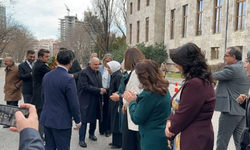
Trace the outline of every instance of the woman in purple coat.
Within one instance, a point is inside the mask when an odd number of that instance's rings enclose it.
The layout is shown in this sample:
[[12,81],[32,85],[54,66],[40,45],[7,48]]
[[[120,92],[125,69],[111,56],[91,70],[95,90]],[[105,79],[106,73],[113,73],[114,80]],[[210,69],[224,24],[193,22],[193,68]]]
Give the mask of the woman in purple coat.
[[215,82],[212,75],[209,67],[206,62],[205,56],[198,46],[193,43],[188,43],[180,47],[170,51],[170,57],[180,71],[185,80],[183,86],[179,89],[180,97],[176,96],[177,94],[172,97],[172,106],[175,111],[171,114],[167,120],[167,123],[165,131],[167,138],[171,141],[175,138],[175,143],[174,148],[182,150],[213,150],[214,138],[213,126],[211,121],[213,114],[215,106],[215,98],[216,100],[214,89]]

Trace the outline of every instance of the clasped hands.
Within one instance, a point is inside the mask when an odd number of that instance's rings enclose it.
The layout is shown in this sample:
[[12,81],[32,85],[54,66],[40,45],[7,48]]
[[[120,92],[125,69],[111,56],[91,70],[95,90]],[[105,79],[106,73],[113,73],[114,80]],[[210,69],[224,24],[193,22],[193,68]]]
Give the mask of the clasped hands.
[[[170,120],[167,120],[166,124],[165,133],[165,134],[167,138],[171,138],[171,137],[175,136],[175,134],[169,131],[170,126],[171,128],[171,124]],[[168,146],[171,150],[172,148],[171,142],[169,139],[168,141]]]
[[132,100],[133,101],[137,99],[137,96],[134,92],[130,91],[125,91],[123,95],[122,96],[129,104]]

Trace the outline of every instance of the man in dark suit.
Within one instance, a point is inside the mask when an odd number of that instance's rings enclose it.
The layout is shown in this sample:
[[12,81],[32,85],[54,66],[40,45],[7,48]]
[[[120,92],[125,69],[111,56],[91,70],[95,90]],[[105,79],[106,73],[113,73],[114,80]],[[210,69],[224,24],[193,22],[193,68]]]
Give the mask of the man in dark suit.
[[[72,66],[68,71],[69,74],[73,77],[74,77],[76,83],[77,89],[79,89],[78,84],[78,80],[81,69],[82,70],[80,65],[78,61],[78,60],[75,59],[73,62]],[[75,52],[71,51],[74,56],[75,57],[74,53]]]
[[85,142],[85,137],[86,133],[87,123],[90,123],[89,136],[90,140],[96,141],[97,139],[95,135],[94,134],[96,127],[96,119],[99,119],[99,121],[102,121],[102,96],[100,96],[107,92],[106,91],[102,86],[102,79],[101,74],[98,70],[99,66],[99,59],[95,57],[94,57],[90,59],[89,66],[85,69],[81,71],[79,78],[79,93],[78,91],[79,96],[80,108],[82,120],[82,125],[79,131],[79,145],[82,147],[87,147],[87,145]]
[[22,90],[23,98],[25,103],[30,103],[32,98],[33,88],[32,70],[34,59],[35,61],[35,51],[31,50],[28,50],[27,53],[25,62],[21,63],[18,67],[18,72],[19,80],[20,78],[23,82],[22,83]]
[[[42,82],[43,78],[46,73],[50,71],[50,68],[45,64],[49,62],[50,57],[50,53],[49,51],[44,49],[40,49],[38,53],[38,58],[34,65],[32,69],[33,81],[33,98],[32,96],[31,104],[35,105],[37,110],[38,118],[39,120],[42,111],[43,105],[41,98]],[[43,126],[41,125],[39,125],[39,132],[42,138],[44,133]]]
[[233,134],[236,150],[240,150],[240,140],[241,134],[245,125],[245,110],[240,106],[236,100],[240,94],[248,95],[249,87],[250,83],[250,79],[247,75],[245,70],[243,66],[242,57],[242,52],[235,47],[229,47],[226,51],[224,58],[226,65],[224,69],[213,74],[218,81],[218,85],[216,89],[216,101],[215,110],[221,112],[219,120],[219,125],[217,139],[217,150],[226,150],[228,146],[229,140]]
[[45,148],[49,150],[55,149],[64,150],[70,150],[70,146],[72,122],[72,117],[74,118],[76,125],[75,130],[80,128],[81,126],[80,108],[77,93],[76,87],[74,79],[68,74],[68,70],[72,65],[74,57],[72,52],[68,50],[61,50],[57,55],[57,60],[59,64],[56,69],[46,74],[43,79],[42,86],[42,100],[44,104],[40,119],[40,123],[44,126],[45,136],[45,144],[46,142]]
[[20,133],[19,140],[19,150],[45,150],[43,142],[37,130],[38,130],[38,119],[35,106],[30,104],[22,104],[21,103],[20,108],[25,108],[29,109],[29,117],[27,118],[19,111],[15,113],[16,122],[16,126],[18,127],[11,127],[9,128],[11,131]]

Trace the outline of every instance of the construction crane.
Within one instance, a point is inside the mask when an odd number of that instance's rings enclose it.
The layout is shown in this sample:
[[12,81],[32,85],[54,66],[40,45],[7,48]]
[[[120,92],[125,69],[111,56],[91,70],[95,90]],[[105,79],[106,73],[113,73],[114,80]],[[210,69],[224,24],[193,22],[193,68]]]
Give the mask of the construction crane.
[[68,10],[68,17],[69,15],[70,9],[68,8],[66,4],[64,4],[66,7],[67,12]]

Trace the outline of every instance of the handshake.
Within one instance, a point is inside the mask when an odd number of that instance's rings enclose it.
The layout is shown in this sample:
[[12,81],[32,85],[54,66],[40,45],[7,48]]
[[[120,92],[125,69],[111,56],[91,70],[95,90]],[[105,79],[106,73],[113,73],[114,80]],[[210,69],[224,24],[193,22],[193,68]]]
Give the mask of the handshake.
[[106,89],[102,88],[101,87],[100,94],[102,95],[106,93]]

